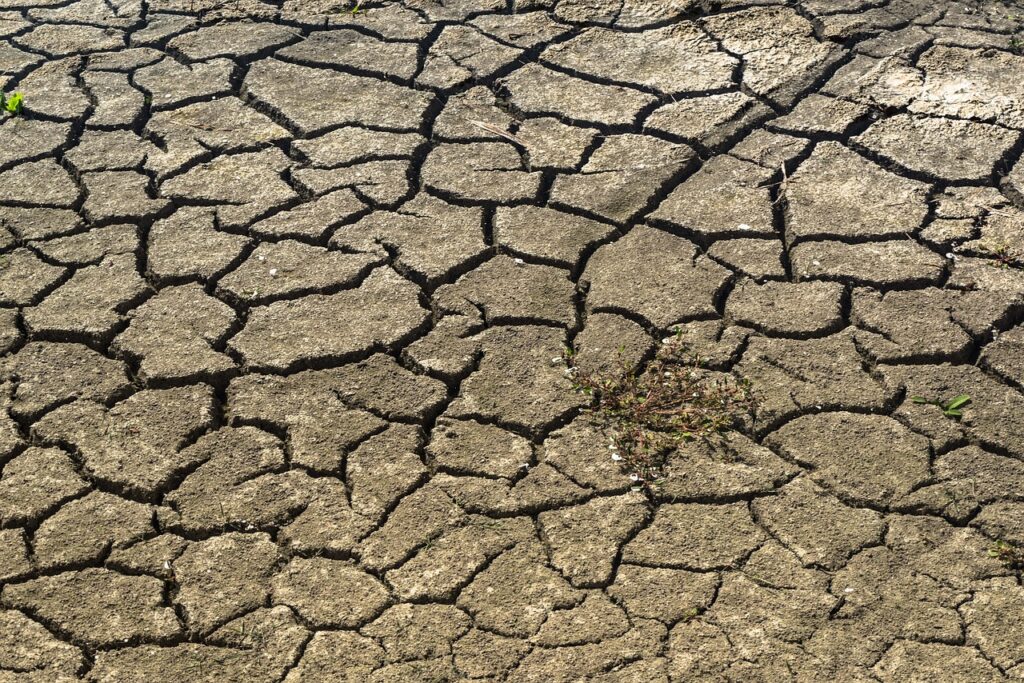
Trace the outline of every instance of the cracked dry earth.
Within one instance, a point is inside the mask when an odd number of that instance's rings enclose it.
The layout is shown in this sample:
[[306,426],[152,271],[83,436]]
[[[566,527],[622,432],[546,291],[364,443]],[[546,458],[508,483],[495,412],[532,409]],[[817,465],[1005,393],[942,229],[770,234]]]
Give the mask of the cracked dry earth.
[[[0,122],[0,338],[4,409],[0,418],[0,682],[361,682],[992,681],[1024,678],[1024,593],[1019,570],[989,553],[996,542],[1024,545],[1024,83],[1017,3],[898,0],[667,0],[456,0],[348,5],[306,0],[0,0],[0,84],[25,94],[25,115]],[[634,492],[558,357],[571,344],[583,369],[646,361],[674,327],[712,369],[750,380],[757,406],[734,433],[674,450],[656,487]],[[964,392],[972,398],[959,421],[911,397],[943,401]]]

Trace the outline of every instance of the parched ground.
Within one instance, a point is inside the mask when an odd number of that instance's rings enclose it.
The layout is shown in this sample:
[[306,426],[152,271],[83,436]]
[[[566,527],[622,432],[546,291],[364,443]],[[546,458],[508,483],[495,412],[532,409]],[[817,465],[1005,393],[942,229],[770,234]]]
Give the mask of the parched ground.
[[[1018,3],[897,0],[411,0],[354,7],[337,0],[0,0],[0,85],[24,94],[25,114],[0,121],[0,683],[206,683],[834,681],[999,681],[1024,677],[1024,282],[1024,7]],[[590,418],[561,353],[570,345],[581,373],[646,360],[674,329],[711,369],[749,380],[757,405],[738,431],[672,451],[659,480],[635,486]],[[939,406],[964,393],[971,398],[958,417]]]

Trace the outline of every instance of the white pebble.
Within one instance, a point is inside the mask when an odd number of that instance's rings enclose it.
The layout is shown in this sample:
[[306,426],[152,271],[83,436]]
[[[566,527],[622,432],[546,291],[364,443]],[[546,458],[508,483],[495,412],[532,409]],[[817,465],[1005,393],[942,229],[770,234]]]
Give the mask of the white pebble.
[[277,275],[278,271],[276,268],[271,268],[269,271],[269,276],[274,277]]
[[742,231],[747,231],[751,230],[751,226],[748,224],[742,223],[744,224],[739,224],[738,228]]

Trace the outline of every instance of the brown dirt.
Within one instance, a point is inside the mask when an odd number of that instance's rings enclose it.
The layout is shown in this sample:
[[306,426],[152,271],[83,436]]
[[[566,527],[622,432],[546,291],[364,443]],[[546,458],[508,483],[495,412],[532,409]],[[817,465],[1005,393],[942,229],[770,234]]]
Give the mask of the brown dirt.
[[[285,683],[817,681],[995,681],[1024,679],[1024,160],[1024,4],[989,0],[254,0],[0,0],[0,91],[25,93],[23,116],[0,115],[0,683]],[[580,373],[641,369],[674,332],[710,373],[749,383],[755,402],[736,430],[678,442],[660,456],[656,480],[637,487],[587,410],[593,398],[576,390],[562,353],[569,345]],[[937,404],[967,393],[962,416],[946,416]]]

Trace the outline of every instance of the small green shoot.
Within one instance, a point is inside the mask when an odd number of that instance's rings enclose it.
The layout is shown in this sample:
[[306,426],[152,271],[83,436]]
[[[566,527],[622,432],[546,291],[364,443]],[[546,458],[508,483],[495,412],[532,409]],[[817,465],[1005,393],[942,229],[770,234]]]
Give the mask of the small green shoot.
[[363,11],[361,5],[363,0],[358,0],[354,2],[348,12],[354,16],[359,14]]
[[0,92],[0,106],[5,111],[13,116],[19,116],[23,112],[24,102],[24,97],[22,92],[15,92],[9,96],[11,97],[6,97]]
[[1006,567],[1012,569],[1020,569],[1024,568],[1024,550],[1014,545],[998,539],[988,551],[988,556],[997,559]]
[[915,404],[930,405],[934,405],[938,407],[943,411],[943,415],[947,417],[957,419],[962,417],[963,413],[961,409],[972,401],[969,395],[965,394],[960,394],[946,402],[928,399],[921,396],[914,396],[910,398]]
[[1020,55],[1024,54],[1024,41],[1016,34],[1011,36],[1008,45],[1010,52],[1016,55]]

